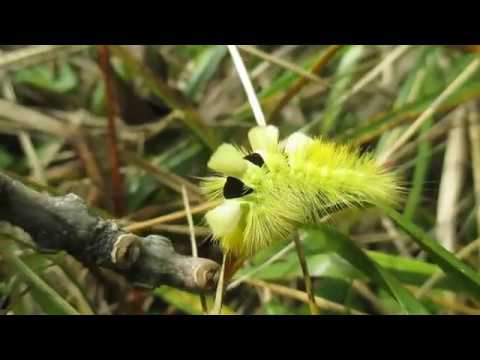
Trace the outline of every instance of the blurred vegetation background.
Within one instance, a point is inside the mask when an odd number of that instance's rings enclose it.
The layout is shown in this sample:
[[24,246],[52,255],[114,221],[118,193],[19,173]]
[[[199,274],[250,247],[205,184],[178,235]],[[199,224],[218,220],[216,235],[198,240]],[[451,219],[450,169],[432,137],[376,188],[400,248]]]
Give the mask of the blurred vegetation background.
[[[321,227],[304,230],[302,238],[320,314],[480,314],[480,255],[478,235],[480,215],[476,206],[480,200],[480,126],[478,100],[480,94],[479,45],[460,46],[372,45],[238,45],[269,122],[279,126],[282,138],[297,130],[356,145],[379,156],[402,175],[407,188],[400,219],[382,209],[347,210],[336,214],[329,221],[335,229]],[[123,226],[138,226],[141,233],[158,233],[169,237],[178,251],[190,255],[190,229],[185,215],[182,188],[188,194],[200,256],[221,262],[222,254],[210,241],[202,216],[209,207],[198,188],[199,178],[209,174],[205,163],[221,141],[246,144],[246,132],[256,124],[239,79],[225,45],[160,45],[94,46],[66,45],[19,46],[1,45],[0,50],[0,170],[38,190],[60,195],[72,192],[84,198],[90,207],[106,217],[116,217]],[[63,300],[81,314],[202,314],[199,296],[164,286],[150,292],[136,290],[121,278],[101,269],[88,269],[66,254],[40,254],[30,247],[28,235],[6,223],[0,223],[0,311],[5,314],[64,314]],[[223,309],[223,314],[309,314],[308,300],[298,259],[293,244],[283,243],[270,247],[244,264],[227,287]],[[456,254],[461,263],[428,245],[430,240]],[[117,114],[115,140],[107,117]],[[118,153],[119,161],[111,163],[112,151]],[[156,219],[151,225],[141,226],[143,220]],[[465,275],[462,264],[473,270]],[[7,247],[15,254],[6,257]]]

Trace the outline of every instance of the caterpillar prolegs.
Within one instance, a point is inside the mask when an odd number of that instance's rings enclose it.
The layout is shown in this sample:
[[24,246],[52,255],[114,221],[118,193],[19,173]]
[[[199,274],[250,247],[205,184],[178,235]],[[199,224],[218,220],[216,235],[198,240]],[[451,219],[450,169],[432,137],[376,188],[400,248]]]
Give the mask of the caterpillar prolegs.
[[318,138],[312,138],[300,133],[295,133],[279,144],[279,132],[276,126],[253,127],[248,134],[251,150],[247,151],[230,144],[222,144],[212,156],[208,164],[209,168],[219,174],[203,180],[202,187],[209,200],[222,200],[221,204],[206,214],[206,219],[215,240],[219,241],[224,251],[239,258],[248,258],[261,249],[277,241],[287,238],[299,225],[315,223],[322,217],[336,208],[355,207],[380,204],[393,205],[398,201],[401,189],[397,175],[381,167],[370,154],[361,154],[353,146],[337,144]]

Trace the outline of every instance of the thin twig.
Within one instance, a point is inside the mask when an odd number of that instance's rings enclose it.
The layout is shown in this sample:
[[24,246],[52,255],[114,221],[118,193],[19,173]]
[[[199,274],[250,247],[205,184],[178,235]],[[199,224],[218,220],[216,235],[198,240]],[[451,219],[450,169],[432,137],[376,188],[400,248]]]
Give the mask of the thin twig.
[[455,210],[458,205],[463,188],[463,185],[466,173],[466,159],[468,155],[467,151],[466,142],[465,120],[466,114],[464,108],[459,108],[454,115],[455,119],[455,124],[448,133],[447,144],[438,196],[436,236],[438,240],[444,247],[450,251],[454,251],[457,241],[457,226]]
[[[177,220],[184,218],[187,214],[185,210],[178,211],[165,215],[155,218],[141,222],[134,223],[123,228],[127,231],[132,232],[136,232],[147,229],[160,224]],[[207,202],[194,207],[191,210],[191,214],[196,214],[204,212],[218,206],[219,202]]]
[[403,234],[399,233],[396,228],[393,222],[393,221],[386,217],[385,216],[382,220],[382,224],[390,238],[392,242],[399,251],[400,254],[406,257],[411,257],[411,255],[406,246],[406,242],[404,237]]
[[162,183],[173,190],[181,194],[182,192],[182,186],[186,187],[194,201],[199,202],[203,200],[201,194],[201,192],[198,186],[179,176],[168,172],[157,165],[155,165],[132,153],[127,151],[124,155],[127,161],[128,162],[152,174]]
[[[47,185],[47,182],[44,169],[40,161],[36,152],[30,136],[27,132],[23,131],[19,131],[18,136],[19,140],[26,157],[31,168],[34,180],[43,185]],[[3,92],[6,99],[13,102],[16,102],[16,96],[11,81],[8,76],[3,83]]]
[[123,179],[120,170],[120,164],[116,125],[116,121],[118,117],[119,111],[114,92],[114,87],[110,62],[110,53],[108,45],[100,45],[98,48],[99,61],[105,83],[106,91],[106,99],[108,111],[108,123],[109,157],[111,169],[113,198],[114,210],[116,216],[122,216],[125,210],[124,198]]
[[223,256],[222,265],[220,271],[219,279],[217,285],[214,307],[211,313],[211,315],[220,315],[221,313],[225,288],[224,282],[225,268],[226,264],[227,256],[225,253]]
[[91,191],[91,204],[95,204],[102,196],[102,194],[105,189],[105,182],[103,178],[101,170],[97,160],[95,156],[91,150],[89,144],[83,131],[80,128],[76,130],[75,136],[71,136],[70,141],[73,146],[76,150],[83,166],[88,176],[94,185]]
[[[270,67],[272,63],[268,61],[264,61],[256,66],[257,67],[253,68],[250,74],[251,75],[251,79],[255,79],[261,75]],[[285,45],[273,51],[270,55],[271,56],[278,58],[282,56],[284,56],[288,54],[300,46],[298,45]]]
[[315,296],[313,290],[313,286],[311,277],[309,273],[308,266],[305,255],[303,246],[298,235],[294,237],[294,242],[296,247],[297,253],[302,271],[309,302],[310,311],[312,315],[319,315],[319,310],[316,304],[315,300]]
[[258,57],[262,59],[277,65],[297,74],[303,77],[305,77],[313,81],[326,85],[326,81],[317,75],[312,73],[293,63],[284,60],[276,56],[267,53],[253,46],[245,45],[238,45],[239,49],[243,51]]
[[402,147],[402,148],[390,157],[390,161],[393,163],[398,163],[399,160],[415,151],[419,145],[423,141],[429,141],[431,142],[444,135],[452,126],[452,117],[448,115],[444,117],[433,126],[429,130],[423,134],[419,134],[418,137]]
[[21,68],[30,66],[51,60],[61,55],[71,54],[75,52],[79,52],[86,49],[91,45],[36,45],[32,46],[29,46],[16,50],[5,52],[0,56],[0,70],[17,70]]
[[47,185],[47,182],[44,170],[40,162],[31,139],[28,133],[21,131],[18,135],[22,148],[25,154],[30,166],[32,170],[33,177],[35,181],[42,185]]
[[444,307],[451,311],[468,315],[480,315],[480,310],[467,306],[464,305],[457,302],[453,301],[447,297],[448,298],[439,298],[435,296],[431,295],[427,297],[435,303]]
[[417,119],[401,137],[396,141],[394,145],[379,157],[379,163],[385,164],[389,158],[401,148],[417,131],[423,124],[428,119],[435,114],[435,113],[452,94],[456,91],[477,71],[480,65],[480,59],[474,59],[462,72],[435,100]]
[[285,247],[276,254],[270,258],[265,262],[251,271],[235,280],[227,286],[227,292],[235,288],[242,283],[251,278],[251,277],[283,257],[295,247],[295,243],[291,242],[290,244]]
[[352,285],[352,286],[357,292],[359,294],[367,300],[368,300],[378,313],[383,314],[389,314],[389,312],[386,308],[382,302],[369,288],[369,287],[362,282],[358,280],[353,280]]
[[196,240],[195,236],[193,220],[190,207],[188,196],[185,186],[182,186],[182,196],[186,213],[187,220],[190,232],[191,248],[193,257],[198,257],[198,252]]
[[342,96],[340,98],[337,103],[337,105],[341,104],[347,100],[352,96],[362,89],[381,74],[384,70],[384,69],[392,64],[409,50],[412,47],[408,45],[401,45],[395,49],[390,53],[374,68],[366,74],[366,75],[356,82],[354,86]]
[[[197,244],[195,236],[194,225],[190,207],[188,196],[185,186],[182,186],[182,195],[184,203],[185,210],[187,213],[187,219],[189,227],[192,253],[192,257],[198,258],[198,253]],[[208,314],[208,310],[205,295],[200,294],[200,298],[202,309],[204,314]]]
[[[251,279],[246,281],[249,285],[261,288],[266,288],[274,293],[300,301],[305,303],[309,303],[308,294],[302,291],[276,284],[270,283],[255,279]],[[366,313],[353,309],[348,308],[345,306],[325,299],[317,296],[315,296],[315,301],[317,306],[323,309],[340,313],[350,313],[356,315],[366,315]]]
[[[280,99],[276,105],[270,116],[270,122],[273,122],[277,117],[285,106],[310,82],[310,79],[304,77],[300,79],[291,87],[288,90]],[[314,65],[311,71],[312,74],[318,75],[338,52],[342,46],[340,45],[331,45],[322,53],[317,61]]]
[[[155,231],[163,231],[169,233],[179,234],[190,235],[190,230],[188,225],[176,225],[160,224],[153,227],[154,232]],[[193,230],[196,236],[207,236],[211,234],[211,231],[206,227],[194,226]]]
[[38,111],[33,110],[28,107],[17,104],[13,102],[2,99],[0,99],[0,114],[11,122],[20,124],[23,129],[29,129],[48,134],[60,138],[64,138],[69,135],[68,127],[59,122],[58,120],[50,116],[44,114]]

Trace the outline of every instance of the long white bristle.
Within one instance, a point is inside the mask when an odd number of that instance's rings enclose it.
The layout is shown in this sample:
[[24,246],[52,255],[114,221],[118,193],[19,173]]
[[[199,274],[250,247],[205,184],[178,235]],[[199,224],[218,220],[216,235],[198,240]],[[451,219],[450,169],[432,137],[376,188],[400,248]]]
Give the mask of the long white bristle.
[[226,45],[229,51],[233,61],[238,74],[242,83],[257,123],[260,126],[265,126],[266,122],[264,114],[261,108],[260,103],[256,95],[255,91],[248,73],[240,54],[236,45]]

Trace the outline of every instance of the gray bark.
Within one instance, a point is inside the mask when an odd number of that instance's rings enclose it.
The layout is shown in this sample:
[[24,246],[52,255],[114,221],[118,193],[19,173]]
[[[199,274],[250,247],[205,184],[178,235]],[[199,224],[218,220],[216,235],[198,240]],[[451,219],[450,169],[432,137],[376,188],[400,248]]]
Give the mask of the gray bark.
[[213,289],[217,281],[219,265],[211,260],[186,256],[176,253],[170,240],[162,236],[154,235],[143,237],[122,231],[113,220],[106,220],[92,213],[80,198],[72,194],[60,197],[54,197],[47,194],[37,192],[3,174],[0,173],[0,220],[4,220],[23,229],[30,235],[40,251],[65,251],[87,266],[102,267],[114,270],[124,276],[135,285],[150,288],[154,288],[164,284],[194,292],[205,292]]

